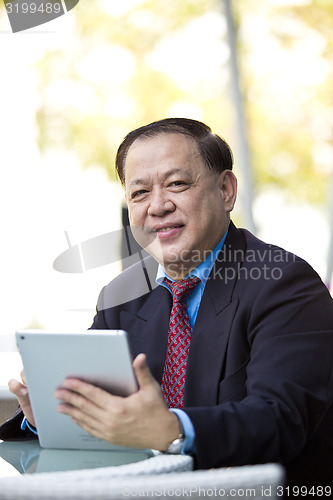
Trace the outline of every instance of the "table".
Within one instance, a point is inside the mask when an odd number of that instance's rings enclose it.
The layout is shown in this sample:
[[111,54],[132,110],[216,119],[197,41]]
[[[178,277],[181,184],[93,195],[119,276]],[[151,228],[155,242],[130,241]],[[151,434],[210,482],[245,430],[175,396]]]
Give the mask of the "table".
[[[71,456],[70,450],[41,450],[37,442],[27,442],[7,443],[0,442],[0,455],[16,464],[18,477],[0,477],[0,500],[118,500],[126,497],[130,500],[135,500],[139,497],[144,497],[152,500],[157,497],[168,499],[191,497],[191,500],[200,500],[204,497],[231,497],[237,500],[250,496],[252,500],[278,500],[285,477],[284,470],[280,465],[270,464],[214,469],[202,471],[193,471],[193,458],[185,455],[170,455],[159,453],[149,458],[145,457],[145,451],[135,450],[141,456],[132,457],[139,460],[132,463],[105,466],[105,463],[80,462],[79,467],[90,466],[80,470],[72,470],[75,456],[70,458],[69,463],[65,464],[66,458]],[[63,466],[64,470],[69,466],[71,470],[52,472],[42,472],[45,463],[52,462],[47,455],[43,456],[44,451],[53,451],[57,452],[53,457],[59,467],[59,460],[64,460]],[[22,465],[21,460],[30,454],[30,460],[25,460],[28,468],[27,472],[41,472],[19,475],[18,470]],[[113,455],[115,452],[103,451],[98,453]],[[118,456],[115,460],[119,462],[121,452],[116,452]],[[35,462],[33,455],[36,451],[37,457]],[[122,455],[126,461],[130,456]],[[62,451],[66,453],[60,459]],[[91,451],[87,456],[91,460]]]
[[141,450],[131,449],[124,451],[71,450],[49,449],[45,449],[40,446],[38,440],[30,440],[32,441],[6,442],[0,441],[0,477],[17,476],[24,474],[81,470],[84,469],[93,469],[101,467],[111,467],[138,462],[156,456],[157,452],[150,450]]
[[0,442],[0,456],[2,461],[13,466],[14,472],[13,477],[5,471],[0,480],[0,500],[67,500],[104,500],[117,499],[121,496],[129,496],[127,488],[136,488],[136,480],[142,480],[144,488],[156,488],[154,481],[156,476],[163,478],[166,474],[168,485],[169,474],[176,473],[177,477],[182,473],[193,471],[193,460],[190,456],[180,455],[168,455],[150,450],[102,451],[64,450],[51,450],[43,449],[39,446],[38,441],[10,442]]

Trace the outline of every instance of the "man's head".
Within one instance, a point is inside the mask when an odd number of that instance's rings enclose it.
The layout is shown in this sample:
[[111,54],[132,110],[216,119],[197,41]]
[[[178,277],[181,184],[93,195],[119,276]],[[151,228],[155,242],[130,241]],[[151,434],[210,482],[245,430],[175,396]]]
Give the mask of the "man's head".
[[212,133],[207,126],[194,120],[180,119],[166,119],[141,128],[132,132],[125,138],[118,151],[117,158],[117,169],[125,188],[131,226],[135,238],[164,268],[171,278],[180,279],[206,259],[221,239],[229,224],[229,213],[233,208],[236,196],[237,184],[235,176],[231,171],[232,165],[232,154],[228,145],[220,138]]

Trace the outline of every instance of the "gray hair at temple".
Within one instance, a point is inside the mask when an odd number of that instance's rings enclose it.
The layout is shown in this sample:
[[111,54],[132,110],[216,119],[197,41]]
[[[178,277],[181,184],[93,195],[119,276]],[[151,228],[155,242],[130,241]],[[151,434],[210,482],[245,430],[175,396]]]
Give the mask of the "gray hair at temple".
[[125,185],[125,164],[127,154],[132,144],[138,139],[151,138],[160,134],[181,134],[189,136],[195,141],[200,155],[203,159],[208,168],[219,173],[227,169],[232,170],[233,162],[233,155],[231,149],[225,140],[211,131],[210,127],[199,121],[185,118],[166,118],[141,127],[130,132],[124,139],[118,149],[116,157],[116,170],[122,184]]

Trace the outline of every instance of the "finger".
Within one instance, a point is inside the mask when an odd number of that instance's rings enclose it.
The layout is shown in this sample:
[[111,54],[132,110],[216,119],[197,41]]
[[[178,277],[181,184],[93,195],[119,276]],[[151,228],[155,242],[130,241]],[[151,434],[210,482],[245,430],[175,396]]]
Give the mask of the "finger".
[[11,379],[8,383],[9,390],[17,397],[24,397],[28,396],[28,391],[27,386],[14,379]]
[[102,389],[78,379],[72,379],[68,378],[56,392],[55,397],[78,407],[83,408],[83,406],[92,410],[104,410],[108,402],[110,405],[110,399],[117,397],[111,395]]
[[58,413],[65,415],[69,417],[78,425],[88,427],[92,429],[100,426],[101,425],[96,418],[92,417],[83,411],[79,408],[66,403],[62,403],[58,405],[57,410]]
[[29,422],[32,426],[36,427],[35,421],[31,406],[28,390],[26,386],[15,379],[12,379],[8,382],[8,386],[10,390],[17,398],[19,404],[24,414]]
[[101,429],[103,426],[103,421],[98,420],[95,415],[93,416],[87,413],[79,408],[67,403],[62,403],[57,406],[57,411],[62,414],[71,417],[72,421],[86,430],[92,434],[96,435],[96,432],[99,432],[102,437],[103,435]]
[[83,381],[78,379],[67,378],[63,384],[63,388],[73,392],[81,395],[85,398],[91,401],[95,402],[95,400],[102,396],[102,394],[106,392],[102,389],[92,384]]
[[58,405],[57,410],[57,412],[66,415],[70,416],[75,419],[79,421],[83,421],[86,419],[87,415],[85,412],[78,407],[69,403],[62,402]]
[[[73,392],[68,390],[60,389],[54,393],[55,398],[60,400],[64,408],[70,407],[71,408],[76,408],[85,413],[91,413],[95,411],[98,407],[90,400],[86,398],[77,392]],[[62,408],[61,404],[58,408]]]
[[93,423],[91,424],[85,421],[72,417],[72,422],[79,426],[87,432],[92,435],[98,439],[104,440],[108,440],[103,432]]
[[145,354],[141,353],[134,359],[133,364],[133,369],[139,385],[141,389],[147,388],[147,387],[156,382],[152,375],[149,368],[147,363]]

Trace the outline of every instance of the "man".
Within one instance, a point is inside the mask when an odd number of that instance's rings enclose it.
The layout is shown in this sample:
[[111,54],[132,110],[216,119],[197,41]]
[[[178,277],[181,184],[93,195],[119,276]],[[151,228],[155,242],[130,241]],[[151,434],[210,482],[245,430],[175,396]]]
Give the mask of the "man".
[[[330,482],[333,459],[333,304],[329,293],[314,270],[301,259],[277,247],[263,243],[247,231],[236,228],[229,218],[236,199],[237,182],[232,170],[232,154],[227,144],[202,123],[186,119],[165,119],[131,132],[124,140],[117,153],[116,167],[126,192],[130,221],[135,238],[152,256],[129,268],[101,291],[92,329],[122,328],[128,332],[131,350],[135,358],[133,365],[139,384],[138,392],[126,398],[115,397],[92,385],[73,379],[67,379],[55,395],[61,400],[59,411],[71,416],[76,423],[96,437],[121,445],[189,453],[194,456],[197,468],[205,468],[271,462],[280,462],[286,466],[289,484],[326,486]],[[16,395],[31,427],[34,422],[25,385],[12,380],[9,387]],[[0,428],[0,439],[31,435],[28,430],[17,430],[23,418],[21,413]],[[124,290],[128,290],[128,301],[120,300]],[[143,294],[143,282],[148,288]]]

